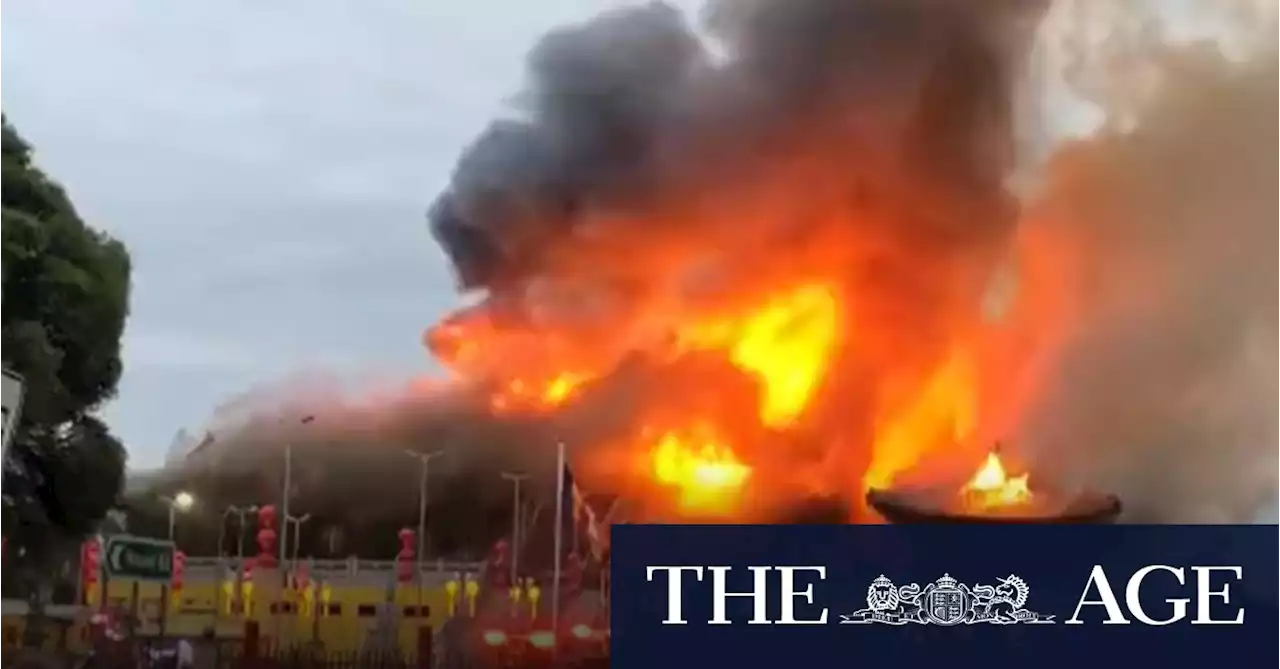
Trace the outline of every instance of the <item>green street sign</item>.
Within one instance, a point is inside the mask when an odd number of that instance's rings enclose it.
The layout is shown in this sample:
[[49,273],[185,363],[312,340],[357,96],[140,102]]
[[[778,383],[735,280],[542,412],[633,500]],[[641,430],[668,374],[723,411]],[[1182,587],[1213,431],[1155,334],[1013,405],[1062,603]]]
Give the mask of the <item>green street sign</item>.
[[107,538],[103,562],[108,578],[156,581],[168,581],[172,577],[174,546],[172,542],[125,535],[115,535]]

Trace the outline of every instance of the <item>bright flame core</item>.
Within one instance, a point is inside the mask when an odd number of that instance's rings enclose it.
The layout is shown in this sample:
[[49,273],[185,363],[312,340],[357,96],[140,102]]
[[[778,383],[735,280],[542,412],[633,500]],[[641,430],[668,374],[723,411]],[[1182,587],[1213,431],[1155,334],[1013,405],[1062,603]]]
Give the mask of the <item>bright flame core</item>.
[[[643,459],[642,474],[666,499],[660,504],[683,516],[732,518],[740,508],[746,486],[770,485],[787,474],[771,470],[760,477],[753,453],[762,448],[775,453],[790,443],[780,437],[802,427],[826,381],[837,350],[851,339],[873,336],[865,332],[850,332],[852,304],[829,280],[794,281],[786,289],[775,286],[754,297],[702,311],[655,304],[634,318],[634,322],[664,324],[672,334],[659,360],[673,362],[688,354],[717,354],[755,385],[754,405],[707,410],[678,407],[643,417],[636,433],[619,441],[616,446]],[[583,387],[611,373],[612,363],[591,358],[597,343],[555,330],[503,332],[485,312],[470,312],[442,324],[432,332],[432,350],[459,374],[496,381],[488,405],[498,414],[551,412],[578,397]],[[968,442],[977,413],[977,375],[973,350],[957,339],[950,354],[930,369],[917,371],[877,390],[874,429],[860,480],[841,479],[841,492],[859,495],[864,489],[889,487],[899,474],[912,468],[937,447]],[[704,399],[723,406],[728,392],[718,385],[722,378],[671,381],[673,396],[689,395],[689,385],[705,384]],[[832,491],[831,480],[819,483],[804,480],[802,489]],[[992,501],[1015,493],[993,492]],[[498,361],[496,367],[483,367],[485,360]],[[666,398],[654,397],[654,405],[661,406]]]
[[819,284],[810,284],[780,295],[738,318],[697,323],[679,333],[678,339],[691,350],[727,350],[734,365],[758,378],[763,387],[758,414],[766,426],[777,428],[788,426],[803,412],[823,378],[837,340],[839,308],[829,287]]
[[658,438],[652,452],[653,473],[658,483],[677,488],[679,508],[685,512],[703,514],[716,514],[730,511],[738,493],[751,474],[751,468],[738,461],[730,447],[718,439],[710,426],[702,424],[689,433],[666,432]]
[[1029,487],[1029,474],[1013,477],[1009,477],[997,454],[993,452],[988,454],[983,464],[962,490],[961,494],[969,507],[978,510],[990,510],[1027,504],[1034,498]]

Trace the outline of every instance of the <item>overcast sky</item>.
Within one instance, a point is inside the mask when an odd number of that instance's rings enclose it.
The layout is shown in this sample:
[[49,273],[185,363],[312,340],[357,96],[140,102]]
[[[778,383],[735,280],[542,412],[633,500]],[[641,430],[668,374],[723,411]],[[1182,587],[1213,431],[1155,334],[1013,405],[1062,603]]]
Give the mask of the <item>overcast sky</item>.
[[218,403],[258,383],[313,369],[407,375],[430,368],[419,334],[455,301],[450,274],[426,228],[424,209],[446,181],[455,157],[519,85],[523,54],[546,29],[620,3],[603,0],[470,0],[461,3],[442,0],[63,0],[9,2],[2,13],[3,110],[36,148],[38,163],[66,187],[85,220],[127,242],[134,261],[132,308],[125,341],[125,376],[106,417],[130,450],[132,467],[158,465],[179,427],[199,427]]

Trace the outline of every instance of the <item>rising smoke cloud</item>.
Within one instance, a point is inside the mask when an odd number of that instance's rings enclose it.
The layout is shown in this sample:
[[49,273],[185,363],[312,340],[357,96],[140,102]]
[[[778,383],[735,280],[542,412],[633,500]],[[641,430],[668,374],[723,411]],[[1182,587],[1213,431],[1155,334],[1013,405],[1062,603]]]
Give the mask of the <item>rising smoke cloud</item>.
[[[1186,3],[1180,15],[1156,14],[1150,2],[1061,3],[1047,24],[1044,45],[1072,85],[1106,117],[1088,137],[1056,146],[1043,168],[1022,228],[1028,244],[1053,245],[1052,264],[1032,271],[1022,303],[1060,309],[1051,344],[1044,338],[1039,388],[1019,427],[1023,441],[1040,453],[1040,464],[1063,476],[1121,492],[1136,519],[1183,522],[1242,522],[1275,507],[1278,451],[1276,366],[1277,266],[1277,68],[1274,8],[1244,3]],[[1191,41],[1178,26],[1219,26],[1219,33]]]
[[[1080,8],[1101,3],[1058,2],[1041,25],[1047,3],[1003,1],[947,2],[923,0],[742,0],[711,3],[704,18],[717,47],[711,52],[680,12],[657,3],[613,12],[549,34],[528,57],[528,82],[515,117],[497,122],[461,157],[451,187],[430,207],[430,228],[456,266],[461,288],[483,291],[520,321],[549,312],[558,324],[584,306],[553,304],[539,283],[570,282],[592,318],[617,316],[624,305],[654,284],[652,272],[688,273],[713,248],[721,281],[751,281],[836,218],[858,239],[874,239],[876,255],[851,257],[848,279],[877,311],[860,326],[866,344],[902,347],[896,362],[928,369],[943,353],[942,328],[979,302],[994,269],[1007,257],[1021,258],[1016,304],[1007,319],[1020,405],[998,428],[1030,452],[1038,473],[1122,493],[1139,518],[1167,521],[1242,520],[1275,494],[1276,459],[1275,308],[1274,102],[1276,89],[1274,30],[1259,40],[1232,29],[1235,60],[1225,59],[1214,45],[1176,46],[1166,33],[1127,29],[1158,17],[1148,2],[1108,3],[1109,13]],[[308,434],[355,447],[428,443],[490,444],[478,461],[496,467],[528,452],[529,431],[501,436],[484,413],[469,410],[470,387],[450,383],[352,407],[338,403]],[[1083,139],[1066,142],[1043,130],[1043,116],[1062,112],[1043,102],[1043,83],[1065,78],[1107,121]],[[225,431],[228,442],[256,442],[271,420],[255,418],[250,429]],[[857,406],[852,390],[836,389],[843,402],[827,420],[847,425]],[[839,363],[863,378],[880,372],[852,352]],[[1005,186],[1017,167],[1022,208]],[[1038,102],[1013,115],[1017,94]]]
[[[981,243],[1006,231],[1011,220],[1000,184],[1011,166],[1009,102],[1021,52],[1044,3],[1027,1],[939,2],[931,0],[713,2],[707,9],[708,24],[728,60],[716,63],[679,10],[657,2],[619,10],[548,34],[531,52],[520,118],[496,122],[461,156],[450,189],[437,200],[430,213],[432,231],[454,261],[463,287],[504,291],[542,273],[558,273],[584,237],[617,237],[657,246],[670,234],[726,234],[710,228],[729,224],[712,216],[669,216],[674,201],[710,204],[717,198],[747,199],[749,189],[769,183],[768,172],[799,168],[825,172],[807,199],[841,197],[840,213],[859,208],[857,198],[879,198],[912,214],[892,223],[895,235],[915,245]],[[908,208],[900,191],[910,185],[937,199],[929,212],[918,200]],[[732,234],[770,233],[759,221],[741,220]],[[819,225],[810,217],[790,216],[772,224],[793,228]],[[848,225],[875,226],[866,216],[848,218]]]
[[[1013,94],[1043,1],[938,2],[930,0],[712,2],[704,15],[718,49],[709,51],[678,11],[657,3],[620,10],[548,34],[530,54],[521,116],[494,124],[461,157],[451,186],[430,209],[431,229],[455,263],[463,288],[488,290],[490,302],[530,329],[572,330],[579,317],[610,325],[603,337],[615,341],[613,366],[637,339],[629,330],[651,323],[633,314],[658,301],[670,302],[667,321],[679,321],[681,308],[762,297],[817,267],[857,305],[857,344],[834,352],[824,397],[805,419],[812,442],[845,440],[848,445],[786,450],[778,465],[823,460],[829,490],[854,491],[867,464],[875,413],[903,402],[949,354],[956,333],[979,319],[977,306],[994,264],[1008,251],[1018,209],[1004,182],[1014,165]],[[697,375],[670,370],[629,378],[629,384],[658,379],[643,396],[673,403],[678,396],[697,394]],[[549,308],[546,285],[580,297],[576,315]],[[757,462],[778,449],[752,449],[747,436],[735,435],[735,447]],[[488,356],[494,365],[515,367],[515,351]],[[846,313],[839,329],[853,331],[853,313]],[[602,349],[598,335],[579,349]]]

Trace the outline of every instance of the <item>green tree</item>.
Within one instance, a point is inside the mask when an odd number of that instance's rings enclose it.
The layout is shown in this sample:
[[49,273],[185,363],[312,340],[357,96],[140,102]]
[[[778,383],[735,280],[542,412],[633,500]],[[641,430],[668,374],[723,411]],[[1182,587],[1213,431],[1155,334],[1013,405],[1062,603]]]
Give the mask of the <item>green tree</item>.
[[30,564],[47,558],[59,544],[66,545],[91,531],[119,497],[126,452],[93,412],[113,396],[121,374],[121,339],[128,312],[130,261],[125,245],[83,223],[63,189],[34,165],[31,147],[4,117],[2,151],[3,310],[2,321],[3,365],[25,377],[26,387],[22,415],[12,441],[4,472],[6,561],[24,552]]

